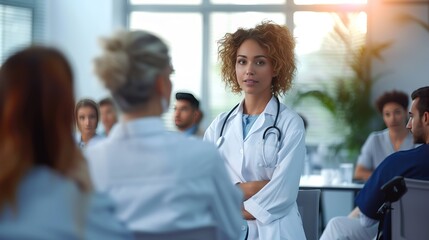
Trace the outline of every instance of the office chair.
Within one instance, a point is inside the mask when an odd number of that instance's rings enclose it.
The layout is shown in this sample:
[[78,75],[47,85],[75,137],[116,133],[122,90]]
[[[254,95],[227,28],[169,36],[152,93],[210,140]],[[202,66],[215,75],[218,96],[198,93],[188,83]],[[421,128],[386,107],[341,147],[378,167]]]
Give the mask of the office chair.
[[297,198],[297,203],[299,212],[300,212],[303,224],[304,230],[307,240],[319,240],[319,214],[320,213],[319,209],[320,205],[319,206],[321,190],[319,189],[312,189],[310,190],[299,190]]
[[378,230],[376,240],[380,240],[384,238],[383,235],[383,230],[384,222],[386,218],[390,213],[393,208],[391,207],[392,203],[398,201],[407,191],[405,183],[404,177],[400,176],[395,176],[381,187],[380,190],[384,193],[385,197],[384,202],[380,208],[378,209],[377,214],[380,220],[378,224]]
[[405,183],[408,190],[400,199],[392,204],[392,219],[391,223],[392,229],[392,240],[414,240],[429,239],[429,208],[427,203],[429,198],[429,181],[411,179],[405,178]]
[[135,232],[134,235],[136,240],[203,240],[201,239],[208,240],[216,240],[216,228],[209,226],[210,227],[205,227],[193,229],[181,230],[165,232],[156,233],[144,232]]

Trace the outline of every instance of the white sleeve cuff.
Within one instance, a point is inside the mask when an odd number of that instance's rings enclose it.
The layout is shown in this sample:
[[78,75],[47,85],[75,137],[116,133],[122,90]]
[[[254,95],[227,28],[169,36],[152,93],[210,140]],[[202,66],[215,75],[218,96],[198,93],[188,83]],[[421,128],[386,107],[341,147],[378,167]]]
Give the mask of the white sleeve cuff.
[[273,219],[273,215],[261,207],[257,202],[250,198],[244,202],[244,209],[254,216],[255,218],[263,224],[267,224],[270,223],[276,219]]

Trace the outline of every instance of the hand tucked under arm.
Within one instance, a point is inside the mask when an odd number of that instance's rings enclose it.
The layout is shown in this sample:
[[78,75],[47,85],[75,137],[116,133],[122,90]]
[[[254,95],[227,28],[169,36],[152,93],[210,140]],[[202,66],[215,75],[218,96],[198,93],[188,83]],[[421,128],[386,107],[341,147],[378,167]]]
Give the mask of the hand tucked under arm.
[[238,186],[240,187],[244,194],[244,201],[245,201],[254,195],[262,189],[269,181],[270,180],[263,180],[261,181],[252,181],[243,183],[239,183]]
[[255,220],[256,218],[251,214],[243,208],[242,209],[242,215],[245,220]]

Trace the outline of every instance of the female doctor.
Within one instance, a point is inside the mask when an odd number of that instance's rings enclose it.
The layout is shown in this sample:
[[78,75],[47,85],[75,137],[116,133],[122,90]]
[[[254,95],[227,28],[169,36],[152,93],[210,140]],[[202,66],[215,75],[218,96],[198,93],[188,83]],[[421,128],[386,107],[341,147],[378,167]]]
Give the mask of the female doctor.
[[242,214],[248,225],[248,239],[292,239],[296,240],[306,239],[296,201],[305,154],[305,132],[302,118],[296,113],[278,101],[278,96],[289,90],[296,70],[294,51],[295,42],[291,33],[287,28],[269,21],[265,21],[250,29],[239,28],[236,32],[226,34],[219,42],[219,56],[223,81],[236,93],[244,93],[244,99],[229,112],[223,113],[216,117],[205,133],[204,139],[216,143],[226,163],[227,168],[234,183],[239,185],[244,193],[244,201],[242,207]]

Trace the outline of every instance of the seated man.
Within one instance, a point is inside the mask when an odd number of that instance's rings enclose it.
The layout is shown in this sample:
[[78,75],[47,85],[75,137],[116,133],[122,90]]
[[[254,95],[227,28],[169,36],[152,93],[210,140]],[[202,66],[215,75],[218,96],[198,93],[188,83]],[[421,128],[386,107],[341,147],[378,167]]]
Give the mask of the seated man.
[[192,94],[183,92],[177,92],[176,95],[176,103],[174,109],[174,116],[175,124],[179,130],[187,135],[194,135],[202,137],[205,133],[199,129],[199,125],[202,119],[202,113],[199,107],[199,102]]
[[[328,224],[320,239],[322,240],[329,239],[370,239],[375,237],[377,233],[377,222],[380,218],[377,213],[378,209],[382,206],[385,200],[384,194],[380,189],[383,185],[396,176],[402,176],[406,178],[410,178],[424,180],[429,180],[429,86],[415,90],[412,94],[412,103],[410,113],[410,118],[407,125],[413,135],[414,142],[422,145],[414,149],[394,153],[386,158],[375,170],[365,185],[356,198],[356,204],[361,211],[361,218],[359,223],[359,219],[334,218]],[[390,215],[387,215],[384,222],[383,231],[383,239],[391,239]],[[364,238],[359,228],[359,224],[369,231],[366,234],[371,238]]]
[[104,129],[104,131],[102,135],[107,136],[110,132],[113,126],[118,120],[116,108],[112,99],[110,98],[105,98],[99,101],[100,116],[100,119],[103,125]]

